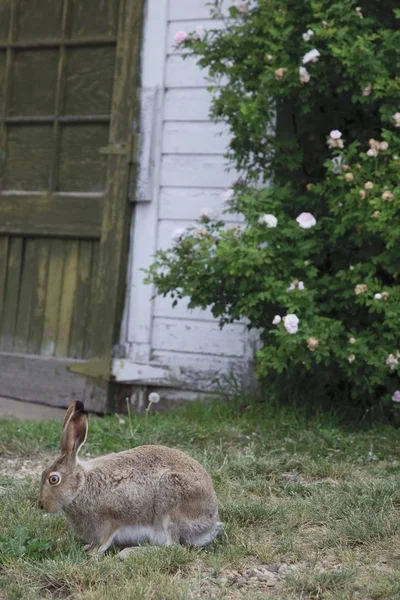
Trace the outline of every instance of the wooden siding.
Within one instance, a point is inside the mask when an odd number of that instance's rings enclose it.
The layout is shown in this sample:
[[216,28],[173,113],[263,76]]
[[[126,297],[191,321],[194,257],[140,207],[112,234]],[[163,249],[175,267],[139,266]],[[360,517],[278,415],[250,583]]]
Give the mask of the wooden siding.
[[[199,373],[199,381],[210,373],[227,373],[231,368],[247,362],[247,334],[243,324],[235,324],[220,330],[210,310],[188,310],[186,301],[179,302],[174,309],[170,298],[152,298],[153,290],[143,285],[143,269],[151,263],[154,250],[171,246],[173,230],[195,224],[202,208],[210,208],[220,215],[224,208],[220,194],[236,180],[237,174],[229,169],[224,155],[230,136],[224,124],[211,123],[209,115],[211,97],[208,91],[207,72],[198,67],[195,59],[183,60],[175,47],[174,36],[178,30],[191,31],[198,27],[222,27],[221,23],[210,20],[209,9],[205,0],[149,0],[143,55],[143,85],[147,90],[154,86],[160,90],[156,130],[142,132],[154,136],[153,157],[152,191],[150,202],[137,204],[133,231],[132,275],[130,283],[130,299],[127,309],[127,338],[130,346],[129,357],[132,367],[119,365],[115,372],[117,377],[129,378],[129,372],[135,377],[135,361],[190,368],[194,375],[191,379],[192,390],[195,388],[196,368]],[[236,216],[230,215],[225,218],[232,223],[240,221]],[[155,49],[152,41],[156,35],[161,43]],[[142,95],[145,102],[148,95]]]

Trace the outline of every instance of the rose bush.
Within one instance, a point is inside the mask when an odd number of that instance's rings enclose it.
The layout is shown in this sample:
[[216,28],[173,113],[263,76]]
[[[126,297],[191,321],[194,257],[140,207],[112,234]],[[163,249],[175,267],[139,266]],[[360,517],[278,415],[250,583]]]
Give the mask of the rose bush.
[[[361,7],[354,2],[341,0],[259,0],[251,4],[240,2],[232,6],[228,17],[220,15],[220,1],[214,2],[214,17],[224,19],[224,28],[182,36],[180,44],[187,54],[197,56],[201,66],[207,67],[214,79],[212,117],[226,121],[233,134],[227,156],[242,175],[235,186],[221,195],[221,215],[217,217],[203,210],[199,227],[178,232],[170,250],[158,252],[147,278],[162,295],[189,299],[189,307],[209,307],[222,325],[246,317],[250,327],[259,329],[262,346],[256,357],[258,377],[275,385],[278,394],[287,396],[303,382],[307,394],[375,406],[382,401],[399,402],[400,328],[400,251],[400,146],[399,11],[393,2],[364,1]],[[243,215],[243,225],[227,227],[223,217],[222,202],[226,211]]]

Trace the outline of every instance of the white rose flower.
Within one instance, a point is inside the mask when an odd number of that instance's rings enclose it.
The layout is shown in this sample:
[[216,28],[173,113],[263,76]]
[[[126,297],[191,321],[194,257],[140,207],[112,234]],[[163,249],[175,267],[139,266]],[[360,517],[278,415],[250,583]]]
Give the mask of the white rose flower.
[[298,331],[299,323],[299,319],[296,314],[288,314],[283,318],[284,324],[284,326],[286,330],[289,334],[296,334]]
[[203,40],[205,36],[205,30],[203,26],[198,26],[195,31],[196,35],[199,40]]
[[274,325],[279,325],[282,320],[280,316],[278,315],[276,315],[273,320],[272,323]]
[[302,33],[302,37],[305,42],[307,42],[311,39],[314,34],[313,30],[309,29],[303,34]]
[[228,189],[221,193],[220,197],[223,203],[226,204],[230,204],[232,201],[234,197],[234,190],[232,189]]
[[172,239],[176,242],[179,242],[185,234],[186,230],[183,228],[176,228],[172,235]]
[[302,62],[304,65],[310,63],[310,62],[314,63],[317,62],[320,55],[320,52],[316,49],[312,49],[304,55]]
[[270,214],[264,214],[258,219],[258,223],[262,225],[262,224],[266,224],[268,228],[275,228],[277,225],[278,221],[276,217],[274,215]]

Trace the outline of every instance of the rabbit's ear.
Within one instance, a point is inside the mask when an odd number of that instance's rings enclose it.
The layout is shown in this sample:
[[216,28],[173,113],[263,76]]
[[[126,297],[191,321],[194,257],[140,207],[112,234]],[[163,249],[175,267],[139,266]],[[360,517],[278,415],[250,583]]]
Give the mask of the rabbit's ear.
[[84,411],[84,406],[82,402],[78,401],[73,401],[69,406],[65,414],[62,427],[61,442],[61,451],[64,452],[63,448],[65,447],[66,443],[66,428],[73,414],[78,411]]
[[86,411],[77,411],[72,414],[63,432],[61,440],[61,452],[68,457],[75,459],[82,445],[85,443],[88,430],[88,417]]

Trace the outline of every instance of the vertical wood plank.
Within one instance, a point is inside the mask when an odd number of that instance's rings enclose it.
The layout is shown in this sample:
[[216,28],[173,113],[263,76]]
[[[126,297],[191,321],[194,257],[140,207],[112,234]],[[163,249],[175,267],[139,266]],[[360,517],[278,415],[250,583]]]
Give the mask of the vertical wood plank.
[[68,243],[64,267],[61,302],[56,347],[56,356],[67,356],[68,352],[74,303],[77,283],[78,253],[78,241]]
[[18,307],[17,320],[15,332],[14,351],[22,353],[28,351],[28,342],[30,326],[30,320],[33,309],[32,305],[37,276],[37,254],[38,242],[34,239],[29,239],[25,241],[25,250],[23,260],[21,281],[18,298],[16,296],[15,301]]
[[0,334],[1,332],[1,327],[5,296],[5,290],[7,274],[8,249],[9,247],[9,238],[6,236],[1,236],[0,239]]
[[44,317],[44,323],[40,353],[45,356],[52,356],[55,354],[61,298],[65,256],[66,242],[61,240],[56,239],[51,241],[46,296],[46,303]]
[[95,336],[96,326],[96,313],[95,309],[98,271],[99,244],[97,241],[92,243],[92,256],[90,278],[90,286],[89,295],[90,299],[89,304],[89,309],[86,323],[84,348],[83,353],[83,358],[91,358],[93,355],[93,339]]
[[28,352],[38,354],[40,350],[44,325],[44,321],[46,304],[46,297],[48,274],[50,241],[46,239],[39,239],[37,243],[38,245],[36,256],[36,279],[33,292],[32,307],[30,318],[30,326],[28,344]]
[[4,351],[9,351],[13,349],[18,306],[17,300],[19,295],[24,241],[22,237],[14,237],[10,240],[7,270],[7,276],[3,314],[2,332],[0,348]]
[[84,351],[85,328],[90,297],[90,282],[92,251],[92,242],[82,240],[79,244],[79,255],[77,275],[77,285],[75,297],[75,301],[73,319],[71,331],[69,352],[68,356],[72,358],[82,358]]

